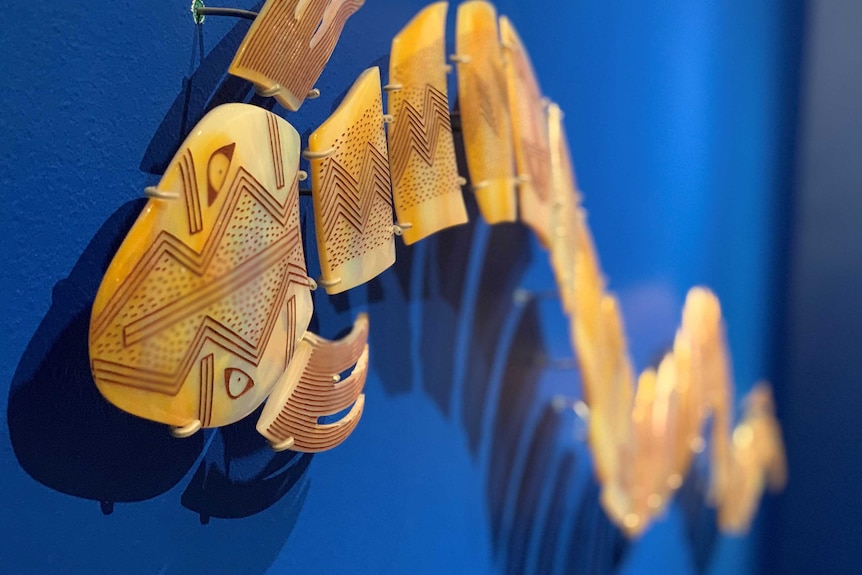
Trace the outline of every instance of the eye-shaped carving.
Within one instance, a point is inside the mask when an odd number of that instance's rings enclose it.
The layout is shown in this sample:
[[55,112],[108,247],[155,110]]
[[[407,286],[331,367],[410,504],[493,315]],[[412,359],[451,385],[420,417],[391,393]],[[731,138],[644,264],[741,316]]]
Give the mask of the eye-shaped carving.
[[225,384],[228,395],[233,399],[237,399],[246,393],[254,386],[254,382],[250,376],[242,370],[234,368],[227,368],[225,371]]
[[229,170],[235,147],[234,142],[219,149],[211,155],[208,164],[207,172],[208,182],[208,205],[212,205],[225,182]]

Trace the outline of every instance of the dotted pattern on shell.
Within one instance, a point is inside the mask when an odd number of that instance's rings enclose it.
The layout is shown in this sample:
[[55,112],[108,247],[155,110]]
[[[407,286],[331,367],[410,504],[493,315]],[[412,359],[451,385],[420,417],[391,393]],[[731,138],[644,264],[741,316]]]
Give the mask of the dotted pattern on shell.
[[[322,161],[323,184],[321,188],[326,253],[332,270],[391,242],[393,218],[389,169],[382,109],[382,101],[379,96],[363,113],[359,120],[333,142],[334,154]],[[337,171],[339,177],[332,173]]]
[[291,283],[304,281],[304,256],[299,232],[298,183],[295,178],[283,206],[241,166],[231,181],[224,204],[203,250],[197,254],[171,233],[162,231],[135,266],[108,306],[111,316],[97,319],[105,328],[91,335],[91,355],[94,359],[94,374],[109,381],[113,377],[105,363],[136,372],[136,376],[115,376],[133,387],[175,393],[192,369],[204,329],[213,330],[221,345],[253,364],[263,352]]
[[422,79],[429,75],[428,70],[442,69],[440,57],[442,42],[416,52],[412,57],[395,67],[393,76],[404,87],[390,95],[390,110],[394,116],[394,124],[391,128],[390,149],[394,198],[398,210],[409,209],[449,193],[461,194],[453,141],[444,74],[441,90]]

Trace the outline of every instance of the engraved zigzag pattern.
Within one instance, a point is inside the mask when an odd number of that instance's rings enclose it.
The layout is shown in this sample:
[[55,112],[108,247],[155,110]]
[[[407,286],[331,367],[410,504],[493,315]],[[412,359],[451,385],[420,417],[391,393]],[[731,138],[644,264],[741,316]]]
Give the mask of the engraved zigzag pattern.
[[268,315],[263,337],[257,345],[253,345],[228,327],[208,316],[203,319],[179,367],[172,373],[163,373],[131,367],[114,362],[97,359],[93,359],[93,374],[105,383],[113,383],[173,395],[178,392],[204,345],[209,342],[256,366],[267,345],[290,285],[295,284],[305,285],[306,279],[305,270],[294,264],[290,264],[281,282],[281,288]]
[[[267,346],[290,287],[294,283],[304,285],[307,280],[303,262],[288,261],[282,276],[278,292],[267,314],[262,336],[256,344],[250,342],[223,324],[208,315],[203,318],[176,370],[172,373],[158,372],[93,358],[93,374],[102,381],[174,395],[178,392],[205,343],[210,342],[256,366]],[[249,174],[241,168],[234,180],[213,232],[201,252],[196,252],[170,233],[162,232],[102,314],[94,320],[93,341],[102,336],[164,254],[168,254],[187,270],[199,276],[205,273],[229,225],[230,218],[242,193],[249,193],[281,226],[288,226],[295,217],[298,200],[298,186],[295,178],[284,204],[280,204]],[[157,311],[123,327],[122,334],[125,346],[132,345],[160,332],[228,296],[269,269],[295,254],[301,243],[298,226],[293,226],[288,234],[224,275],[214,279],[194,294],[178,299]]]
[[195,315],[235,292],[241,287],[258,278],[263,271],[271,268],[290,255],[299,244],[299,233],[294,230],[242,264],[198,289],[172,302],[158,310],[140,319],[127,324],[123,329],[124,345],[133,345],[166,329],[190,316]]
[[358,180],[334,158],[325,159],[321,188],[324,235],[329,242],[340,221],[344,221],[355,229],[358,234],[364,234],[376,196],[391,205],[389,167],[386,156],[368,142],[362,163]]
[[493,101],[500,99],[493,96],[490,88],[481,76],[477,75],[475,84],[477,93],[478,105],[482,119],[487,125],[495,136],[501,137],[499,126],[496,116]]
[[461,102],[461,106],[471,106],[471,112],[477,116],[482,118],[483,122],[497,138],[501,137],[499,123],[497,119],[494,107],[495,102],[505,105],[499,96],[495,96],[489,83],[497,78],[486,78],[490,74],[494,74],[484,71],[478,72],[475,67],[471,67],[462,72],[467,78],[466,83],[471,86],[475,94],[473,98]]
[[396,117],[391,143],[390,155],[392,168],[392,178],[395,185],[399,182],[407,168],[412,152],[417,153],[427,165],[433,165],[439,138],[452,134],[447,96],[429,84],[425,91],[422,112],[418,111],[409,101],[404,100]]
[[168,254],[189,271],[199,276],[209,267],[216,252],[230,223],[229,215],[233,213],[243,191],[251,194],[260,204],[280,225],[284,226],[288,224],[291,209],[298,201],[298,185],[295,180],[284,205],[280,205],[245,169],[241,168],[229,192],[228,197],[214,228],[202,250],[197,252],[175,236],[165,231],[161,232],[124,283],[105,308],[92,322],[92,339],[99,339],[117,314],[134,294],[163,255]]

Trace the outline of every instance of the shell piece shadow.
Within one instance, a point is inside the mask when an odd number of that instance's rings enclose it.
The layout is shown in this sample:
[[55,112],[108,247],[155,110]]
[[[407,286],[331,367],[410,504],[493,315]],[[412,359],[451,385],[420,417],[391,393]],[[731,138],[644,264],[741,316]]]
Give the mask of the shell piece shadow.
[[473,325],[464,381],[461,417],[471,450],[476,453],[481,437],[482,416],[490,399],[488,386],[491,375],[491,368],[505,320],[512,306],[513,294],[523,278],[524,271],[529,263],[528,242],[528,232],[524,226],[513,224],[501,224],[490,227],[489,247],[483,260],[475,305]]
[[522,474],[515,505],[515,521],[512,529],[508,534],[503,543],[508,552],[509,557],[507,573],[525,573],[529,554],[530,539],[535,535],[541,537],[541,526],[539,512],[541,493],[547,488],[552,487],[553,465],[559,450],[556,445],[561,441],[563,426],[563,416],[549,405],[544,411],[532,437],[525,467],[529,472]]
[[716,510],[708,504],[710,487],[709,463],[702,453],[696,459],[678,492],[675,495],[674,505],[679,506],[683,514],[686,535],[692,555],[693,562],[697,573],[702,574],[708,572],[719,536],[717,524],[718,519]]
[[[112,215],[93,238],[68,277],[55,286],[52,305],[23,354],[10,387],[7,418],[13,450],[20,465],[31,478],[56,492],[100,502],[103,514],[113,514],[105,522],[83,521],[79,513],[70,512],[75,502],[53,499],[58,513],[41,513],[31,519],[40,529],[40,544],[49,552],[27,554],[31,572],[51,572],[59,564],[77,565],[82,572],[116,572],[116,556],[99,552],[107,531],[118,541],[125,561],[121,569],[127,573],[265,572],[291,534],[306,499],[310,483],[306,474],[312,456],[293,453],[274,454],[254,429],[255,416],[223,429],[205,431],[183,440],[172,438],[165,426],[131,416],[109,404],[100,395],[90,375],[87,341],[91,305],[106,267],[143,206],[144,199],[126,203]],[[168,492],[188,478],[196,460],[202,460],[178,502]],[[237,545],[242,549],[254,547],[255,554],[236,553]],[[244,521],[209,521],[213,518],[248,518]],[[115,504],[131,503],[115,512]],[[194,520],[190,510],[199,514],[200,522]],[[46,496],[33,493],[34,500]]]
[[554,562],[560,545],[566,519],[567,511],[565,504],[567,490],[571,489],[575,481],[575,475],[577,460],[573,451],[569,451],[564,456],[558,468],[553,484],[553,489],[551,495],[552,504],[547,515],[543,531],[544,535],[539,548],[537,573],[554,573]]
[[508,360],[498,403],[496,418],[494,424],[488,473],[487,500],[490,513],[492,539],[496,553],[503,542],[503,517],[505,513],[506,494],[514,471],[515,448],[519,444],[521,434],[524,430],[529,409],[535,398],[538,381],[543,368],[536,359],[544,348],[536,303],[531,300],[523,312]]
[[424,240],[428,255],[425,264],[425,281],[422,291],[422,331],[420,337],[423,368],[422,389],[444,414],[449,415],[456,356],[455,344],[459,324],[471,310],[463,310],[463,291],[465,278],[468,272],[469,255],[476,227],[476,214],[468,201],[469,223],[446,229]]
[[[192,45],[190,67],[199,59],[200,63],[183,81],[182,88],[159,125],[144,154],[140,166],[143,172],[160,175],[165,171],[181,142],[183,142],[197,122],[212,109],[222,104],[245,101],[252,90],[252,84],[242,79],[225,73],[250,26],[247,21],[239,21],[205,56],[203,44],[204,27],[196,26]],[[261,97],[254,94],[251,102],[270,110],[276,105],[274,99]],[[264,2],[257,2],[251,9],[258,12]]]
[[622,563],[629,544],[618,528],[611,523],[600,504],[600,489],[593,480],[581,494],[581,500],[576,517],[574,531],[569,539],[564,568],[565,573],[603,574],[616,572]]
[[313,456],[289,451],[278,453],[273,452],[255,429],[255,422],[260,413],[258,412],[230,426],[219,429],[181,498],[181,502],[184,507],[199,514],[201,523],[206,524],[211,517],[233,519],[247,517],[261,512],[274,504],[300,484],[295,493],[300,494],[307,490],[308,482],[305,475]]
[[91,305],[107,265],[142,207],[143,199],[126,203],[116,211],[95,235],[68,277],[54,287],[52,304],[22,356],[10,387],[7,418],[13,450],[22,468],[34,479],[46,486],[66,494],[102,502],[104,512],[111,512],[113,502],[140,501],[157,496],[177,484],[200,454],[203,444],[200,436],[181,441],[171,437],[166,427],[124,413],[104,400],[93,382],[89,367],[88,334]]

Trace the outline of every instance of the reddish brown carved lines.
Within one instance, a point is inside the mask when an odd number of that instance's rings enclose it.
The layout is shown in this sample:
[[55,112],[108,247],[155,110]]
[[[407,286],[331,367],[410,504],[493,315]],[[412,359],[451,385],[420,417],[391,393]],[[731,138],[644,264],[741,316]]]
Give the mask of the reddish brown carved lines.
[[439,90],[428,84],[425,88],[423,107],[421,114],[407,99],[403,100],[397,115],[391,139],[392,180],[398,183],[406,170],[413,152],[417,153],[427,165],[433,165],[439,138],[451,137],[451,128],[447,96]]
[[292,233],[283,237],[230,271],[187,295],[176,300],[154,312],[126,325],[123,330],[124,346],[133,345],[143,340],[169,328],[175,324],[210,307],[259,277],[261,273],[271,268],[289,255],[300,241],[299,234]]
[[212,206],[220,193],[228,174],[236,146],[234,142],[221,147],[210,156],[207,167],[207,202],[208,206]]
[[224,372],[224,382],[227,395],[232,399],[237,399],[246,393],[254,386],[254,382],[250,375],[238,368],[226,368]]
[[[290,437],[294,437],[293,449],[309,452],[317,452],[329,449],[341,443],[350,435],[357,425],[364,409],[364,397],[361,393],[367,377],[367,367],[357,366],[351,376],[336,384],[331,381],[321,383],[318,389],[310,389],[302,382],[292,397],[268,428],[269,433],[284,440]],[[352,405],[350,412],[337,422],[326,424],[316,423],[320,416],[332,415],[346,409]]]
[[122,284],[101,313],[91,322],[92,340],[99,339],[112,322],[156,266],[163,255],[167,254],[191,272],[199,276],[209,267],[229,225],[231,217],[243,192],[249,192],[271,216],[282,226],[288,225],[291,211],[297,211],[297,198],[298,190],[292,190],[283,206],[252,176],[242,168],[240,168],[231,187],[227,201],[220,212],[213,229],[202,250],[198,252],[191,248],[175,236],[165,231],[161,232],[151,246],[136,265],[126,281]]
[[[177,369],[172,373],[161,373],[98,359],[93,359],[92,366],[94,375],[103,382],[132,387],[170,395],[176,395],[205,344],[209,343],[234,356],[253,365],[257,365],[272,335],[287,293],[292,284],[306,285],[305,269],[290,263],[280,284],[279,292],[268,314],[262,337],[256,345],[250,342],[225,325],[209,316],[204,317]],[[290,330],[296,330],[290,322]]]
[[[498,123],[495,112],[494,104],[494,100],[500,100],[499,96],[494,96],[495,93],[488,84],[483,76],[470,66],[466,73],[470,78],[469,82],[473,87],[475,91],[475,99],[473,104],[478,112],[483,121],[490,129],[495,136],[500,137]],[[497,83],[501,90],[505,88],[505,84],[498,82]],[[496,76],[498,76],[497,72],[491,72]],[[499,105],[506,105],[502,103]]]
[[310,369],[306,371],[313,373],[340,373],[347,369],[356,362],[367,342],[369,330],[369,323],[367,319],[358,320],[349,334],[339,341],[329,341],[323,340],[321,345],[315,345],[310,365],[319,364],[326,368],[321,371]]
[[[298,192],[295,180],[285,204],[281,204],[252,176],[240,168],[210,236],[201,252],[197,252],[168,232],[162,232],[99,316],[93,322],[92,340],[97,340],[105,335],[108,329],[118,329],[126,347],[145,344],[146,339],[157,336],[185,319],[205,313],[212,306],[277,266],[282,270],[276,293],[257,342],[249,342],[233,330],[209,315],[203,315],[195,333],[185,345],[185,354],[170,374],[93,358],[93,374],[102,381],[174,395],[178,392],[206,343],[210,343],[254,365],[259,362],[283,309],[290,286],[294,283],[305,287],[307,279],[301,255],[301,240],[298,225]],[[282,226],[290,226],[288,233],[225,273],[211,279],[199,289],[162,305],[156,310],[125,325],[118,320],[127,303],[137,292],[166,254],[191,273],[203,278],[225,234],[231,227],[232,217],[240,197],[247,193]]]
[[202,213],[193,158],[191,150],[187,148],[183,153],[179,162],[179,167],[183,189],[187,213],[190,235],[193,235],[203,230]]
[[266,114],[269,138],[272,155],[273,166],[277,189],[283,188],[285,184],[285,179],[281,145],[280,136],[278,125],[278,121],[275,115],[271,114]]
[[321,190],[321,198],[324,233],[327,240],[331,241],[332,234],[336,231],[339,221],[343,221],[353,227],[358,234],[363,234],[371,214],[375,198],[380,198],[391,206],[391,192],[389,166],[386,156],[369,142],[366,146],[358,180],[333,157],[324,160]]
[[210,354],[201,359],[200,364],[200,387],[198,417],[203,427],[209,426],[212,416],[214,385],[214,355]]
[[296,332],[296,296],[292,294],[286,303],[286,319],[287,323],[286,344],[286,350],[284,364],[284,369],[286,370],[291,359],[293,358],[297,341]]
[[[302,102],[325,66],[336,44],[347,19],[363,4],[363,0],[309,0],[300,19],[295,18],[298,1],[269,2],[258,18],[254,29],[245,40],[236,62],[237,72],[240,76],[244,70],[264,77],[292,95],[298,102]],[[338,6],[334,11],[326,7],[331,3]]]
[[[332,342],[316,338],[304,341],[302,345],[311,345],[311,352],[295,389],[276,417],[268,427],[267,432],[283,441],[290,437],[294,438],[294,449],[311,452],[328,449],[340,443],[350,434],[357,424],[364,408],[364,398],[362,392],[367,376],[368,350],[367,346],[368,324],[366,319],[358,321],[351,333],[342,340]],[[337,422],[326,424],[318,424],[319,417],[334,415],[352,406],[351,411]],[[352,374],[340,382],[331,376],[342,372],[355,364]]]
[[550,152],[548,146],[525,139],[522,143],[532,185],[535,194],[543,205],[550,200]]

